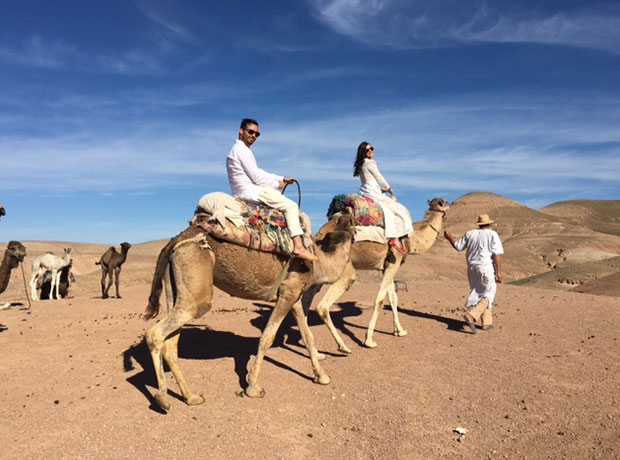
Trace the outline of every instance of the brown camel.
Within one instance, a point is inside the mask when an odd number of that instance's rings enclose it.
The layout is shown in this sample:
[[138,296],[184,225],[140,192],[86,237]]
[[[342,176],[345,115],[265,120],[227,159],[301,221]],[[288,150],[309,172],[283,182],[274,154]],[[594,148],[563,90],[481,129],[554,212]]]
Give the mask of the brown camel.
[[[11,271],[19,265],[24,259],[26,255],[26,249],[19,241],[10,241],[8,244],[4,254],[4,257],[0,266],[0,293],[4,292],[7,288],[10,279]],[[10,307],[10,303],[4,302],[0,304],[0,309],[5,309]]]
[[150,350],[158,382],[158,391],[154,399],[163,410],[169,409],[163,361],[164,358],[179,385],[185,402],[189,405],[202,404],[205,398],[191,392],[180,370],[177,351],[181,328],[191,320],[199,318],[211,309],[214,286],[234,296],[249,299],[276,302],[259,342],[256,359],[248,374],[245,394],[251,397],[263,397],[264,391],[257,382],[261,365],[267,350],[273,343],[277,330],[289,311],[293,312],[303,340],[309,352],[316,384],[329,384],[330,378],[322,368],[306,318],[307,312],[298,301],[303,296],[303,304],[308,305],[311,301],[308,297],[317,292],[311,287],[333,282],[338,279],[349,260],[354,232],[353,220],[348,213],[335,216],[312,237],[314,252],[318,259],[314,263],[250,249],[216,239],[193,224],[167,244],[159,254],[145,319],[153,318],[158,312],[163,279],[165,278],[168,312],[167,316],[146,332],[145,338]]
[[[330,308],[353,284],[356,278],[356,270],[380,270],[384,274],[374,303],[373,313],[366,334],[364,345],[370,348],[377,346],[373,336],[380,307],[387,294],[393,312],[394,336],[404,336],[408,333],[400,324],[397,311],[398,299],[394,284],[394,278],[406,256],[387,243],[383,244],[369,241],[358,241],[353,244],[351,255],[351,261],[346,267],[340,279],[331,285],[315,309],[329,329],[338,346],[339,351],[346,353],[352,352],[342,339],[334,326],[329,313]],[[404,240],[405,246],[411,254],[422,253],[428,250],[434,243],[438,234],[442,231],[445,214],[449,206],[448,202],[441,198],[436,198],[426,202],[430,205],[421,224],[416,224],[416,229]]]
[[[98,262],[95,262],[96,265],[101,265],[102,273],[101,281],[102,299],[105,299],[109,297],[108,292],[114,280],[116,291],[116,298],[120,299],[121,297],[119,293],[119,278],[122,264],[126,261],[128,251],[131,247],[131,243],[124,242],[120,244],[122,252],[118,252],[115,247],[111,247],[103,254]],[[106,287],[106,279],[109,275],[109,280]]]

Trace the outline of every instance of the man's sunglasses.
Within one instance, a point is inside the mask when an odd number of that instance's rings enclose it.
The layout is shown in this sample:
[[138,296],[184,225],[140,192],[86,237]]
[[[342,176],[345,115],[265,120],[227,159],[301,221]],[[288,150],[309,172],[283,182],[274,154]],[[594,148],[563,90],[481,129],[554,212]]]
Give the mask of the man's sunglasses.
[[257,138],[259,137],[261,133],[252,129],[246,129],[246,132],[251,135],[255,135]]

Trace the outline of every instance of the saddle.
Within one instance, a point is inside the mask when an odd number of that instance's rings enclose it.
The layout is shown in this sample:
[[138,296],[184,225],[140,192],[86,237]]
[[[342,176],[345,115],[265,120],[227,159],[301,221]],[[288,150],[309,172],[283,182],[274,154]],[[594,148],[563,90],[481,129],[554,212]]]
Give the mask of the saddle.
[[353,218],[356,226],[355,241],[371,241],[379,243],[387,243],[385,236],[385,226],[384,213],[381,205],[371,198],[363,196],[357,193],[335,195],[332,200],[328,209],[327,216],[329,218],[338,212],[342,212],[347,207],[353,209]]
[[[294,245],[286,224],[285,214],[261,203],[232,197],[224,193],[216,192],[203,196],[200,200],[191,223],[199,226],[207,233],[218,239],[256,250],[288,256],[292,255]],[[306,246],[311,245],[311,226],[309,218],[304,214],[300,212],[300,224],[304,232],[303,239]]]
[[328,210],[327,217],[330,218],[334,214],[338,212],[342,212],[344,208],[349,207],[353,209],[353,216],[356,226],[375,226],[385,228],[384,215],[381,205],[369,197],[365,197],[359,194],[355,193],[353,194],[340,194],[333,197]]

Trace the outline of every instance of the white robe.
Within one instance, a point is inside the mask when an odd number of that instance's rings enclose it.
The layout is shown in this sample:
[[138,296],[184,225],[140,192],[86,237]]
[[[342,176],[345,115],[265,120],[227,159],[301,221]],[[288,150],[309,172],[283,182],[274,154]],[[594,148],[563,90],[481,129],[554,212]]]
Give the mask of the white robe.
[[455,247],[459,252],[467,248],[466,257],[468,268],[468,278],[471,291],[466,303],[466,307],[472,307],[478,304],[480,300],[486,297],[489,301],[489,308],[492,308],[493,301],[497,290],[497,285],[495,279],[495,271],[492,259],[493,254],[499,255],[503,254],[503,246],[497,233],[489,228],[470,230],[462,238],[455,242]]
[[386,188],[390,187],[388,183],[379,171],[376,161],[366,158],[360,170],[360,178],[362,183],[359,192],[362,195],[371,198],[380,204],[384,212],[385,230],[385,234],[386,238],[394,238],[408,235],[413,231],[412,220],[409,212],[406,207],[385,195],[381,191],[381,187]]

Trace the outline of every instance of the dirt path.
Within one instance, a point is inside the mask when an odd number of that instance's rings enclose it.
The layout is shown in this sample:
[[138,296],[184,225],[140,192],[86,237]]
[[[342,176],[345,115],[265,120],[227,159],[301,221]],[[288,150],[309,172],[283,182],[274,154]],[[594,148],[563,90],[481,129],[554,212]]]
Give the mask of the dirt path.
[[[222,459],[482,459],[607,459],[620,458],[620,366],[617,359],[620,349],[620,311],[618,298],[559,292],[512,286],[500,286],[495,313],[497,329],[475,335],[463,331],[458,307],[463,303],[467,285],[452,281],[409,282],[409,292],[400,292],[401,320],[410,333],[402,338],[391,336],[391,313],[385,309],[380,315],[376,337],[379,347],[371,350],[361,347],[376,287],[368,280],[356,284],[333,311],[334,322],[354,352],[349,357],[339,354],[327,330],[313,311],[308,319],[320,349],[329,355],[324,365],[333,382],[328,387],[311,383],[311,368],[292,318],[287,319],[266,359],[259,381],[268,393],[263,400],[240,397],[248,364],[256,351],[258,338],[270,312],[270,305],[234,299],[217,292],[216,309],[184,330],[180,345],[181,364],[190,385],[208,400],[203,406],[187,407],[179,398],[178,387],[168,372],[173,406],[166,416],[152,406],[155,378],[142,334],[155,320],[145,323],[139,316],[146,304],[148,286],[144,283],[123,288],[123,299],[100,300],[96,287],[71,300],[37,302],[30,312],[16,307],[0,312],[0,446],[2,459],[110,459],[129,458],[168,459],[180,457]],[[469,431],[462,437],[452,431],[459,426]]]

